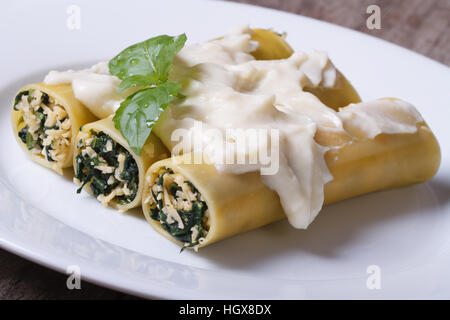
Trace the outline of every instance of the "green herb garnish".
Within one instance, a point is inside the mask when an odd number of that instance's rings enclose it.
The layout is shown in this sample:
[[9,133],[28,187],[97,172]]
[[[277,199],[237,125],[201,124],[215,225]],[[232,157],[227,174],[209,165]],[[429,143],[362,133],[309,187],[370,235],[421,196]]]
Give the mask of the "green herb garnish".
[[182,86],[178,83],[168,81],[170,71],[174,57],[183,47],[186,41],[186,35],[182,34],[175,37],[164,35],[155,37],[128,47],[112,59],[109,63],[109,70],[111,74],[117,76],[122,81],[118,89],[119,93],[126,89],[133,87],[142,87],[142,89],[129,96],[122,102],[113,119],[115,126],[121,133],[127,141],[131,148],[139,156],[153,126],[159,118],[160,114],[177,95]]

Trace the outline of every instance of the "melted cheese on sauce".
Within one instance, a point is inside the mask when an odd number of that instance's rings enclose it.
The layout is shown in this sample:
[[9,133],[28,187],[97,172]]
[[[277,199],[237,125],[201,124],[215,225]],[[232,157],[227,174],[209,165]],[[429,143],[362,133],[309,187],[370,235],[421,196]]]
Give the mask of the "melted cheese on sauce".
[[[290,223],[297,228],[306,228],[314,219],[322,207],[324,198],[324,185],[332,179],[324,159],[326,148],[316,143],[314,137],[318,131],[342,133],[347,131],[359,137],[372,138],[381,133],[412,133],[416,131],[416,123],[423,121],[412,105],[396,100],[388,99],[365,103],[353,104],[337,112],[326,106],[313,94],[303,91],[304,87],[333,87],[338,73],[325,53],[314,51],[308,54],[299,52],[284,60],[256,61],[250,54],[258,45],[250,39],[252,30],[246,27],[235,29],[228,35],[220,39],[185,47],[175,58],[170,80],[180,82],[183,86],[181,92],[187,98],[170,105],[163,114],[153,129],[167,145],[175,146],[170,134],[176,129],[185,129],[194,141],[193,145],[200,145],[218,170],[235,174],[262,170],[263,163],[235,165],[223,164],[224,149],[234,142],[225,139],[225,130],[229,128],[252,129],[276,129],[279,133],[279,168],[274,175],[262,175],[263,183],[277,192]],[[120,80],[108,74],[107,67],[104,63],[83,71],[52,72],[45,78],[46,83],[72,82],[75,96],[97,115],[104,117],[114,112],[124,97],[115,93]],[[270,144],[257,141],[247,150],[237,148],[234,152],[236,157],[240,155],[249,158],[250,153],[270,148]],[[197,123],[202,123],[203,129],[214,128],[224,133],[219,139],[204,133],[196,135]],[[168,204],[165,208],[169,217],[179,220]]]

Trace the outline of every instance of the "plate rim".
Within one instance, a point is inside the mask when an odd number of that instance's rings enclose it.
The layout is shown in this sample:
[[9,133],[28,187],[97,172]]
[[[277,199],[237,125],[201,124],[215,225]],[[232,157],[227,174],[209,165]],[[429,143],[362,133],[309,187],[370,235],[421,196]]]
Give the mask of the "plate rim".
[[[276,12],[277,15],[288,15],[300,19],[312,20],[316,23],[325,24],[332,28],[339,28],[353,33],[359,37],[367,37],[382,44],[384,46],[388,45],[393,47],[402,54],[406,54],[416,56],[416,58],[424,59],[440,68],[444,67],[450,76],[450,67],[440,62],[421,54],[396,44],[356,30],[298,14],[283,11],[271,8],[262,7],[250,4],[221,1],[215,0],[223,5],[234,7],[246,7],[250,10],[260,10],[270,12]],[[194,297],[184,293],[180,295],[179,289],[177,289],[175,294],[168,288],[163,292],[156,292],[150,293],[150,290],[146,292],[141,291],[125,286],[126,281],[121,285],[116,282],[107,281],[107,277],[98,276],[98,272],[94,271],[95,267],[88,263],[82,266],[84,270],[82,278],[89,282],[111,289],[141,297],[157,299],[208,299],[208,297],[201,297],[202,293],[196,293]],[[44,254],[45,248],[40,251],[35,252],[29,248],[39,247],[38,244],[27,247],[23,245],[24,240],[15,239],[17,242],[8,241],[0,227],[0,248],[17,255],[23,258],[58,272],[62,274],[66,274],[66,272],[63,261],[67,261],[66,257],[62,258],[53,253]],[[33,208],[46,215],[57,223],[64,223],[33,206]],[[67,225],[66,226],[91,238],[95,237]],[[0,182],[0,188],[8,188],[2,178]],[[207,0],[196,0],[195,6],[199,5]],[[122,250],[132,251],[132,250],[124,248]],[[22,201],[26,202],[26,200],[19,197]],[[160,259],[151,256],[152,259]],[[169,261],[167,263],[178,263]],[[111,244],[113,247],[118,245]]]

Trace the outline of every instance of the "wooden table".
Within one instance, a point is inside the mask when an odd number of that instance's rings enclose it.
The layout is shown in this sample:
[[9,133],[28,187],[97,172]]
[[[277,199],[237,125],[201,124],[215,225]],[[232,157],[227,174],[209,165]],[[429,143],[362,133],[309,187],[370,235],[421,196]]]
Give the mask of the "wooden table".
[[[316,18],[347,27],[390,41],[423,54],[450,66],[450,0],[306,0],[230,0],[278,9]],[[66,275],[60,274],[0,249],[0,299],[134,299],[134,297],[84,282],[81,290],[66,290]],[[372,4],[377,4],[381,9],[381,30],[369,30],[366,26],[366,8]]]
[[[450,0],[444,0],[314,0],[233,0],[231,1],[258,5],[299,14],[322,20],[360,31],[367,34],[381,38],[420,53],[447,65],[450,66]],[[377,4],[381,10],[381,30],[369,30],[366,25],[366,20],[369,16],[366,12],[368,5]]]

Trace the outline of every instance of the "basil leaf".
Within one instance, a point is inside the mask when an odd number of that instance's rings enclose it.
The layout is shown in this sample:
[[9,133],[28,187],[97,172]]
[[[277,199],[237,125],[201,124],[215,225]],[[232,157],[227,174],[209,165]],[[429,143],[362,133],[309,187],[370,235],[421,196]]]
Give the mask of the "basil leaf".
[[167,82],[174,57],[186,43],[186,35],[182,34],[175,37],[164,35],[155,37],[131,46],[121,52],[109,62],[109,72],[122,80],[117,90],[118,94],[129,87],[144,87],[140,90],[129,96],[122,102],[113,119],[115,126],[121,133],[127,141],[131,148],[136,154],[140,155],[143,147],[150,134],[153,125],[170,102],[178,95],[181,85],[174,82]]
[[135,75],[122,80],[117,90],[117,93],[120,93],[126,89],[132,87],[145,87],[155,85],[154,81],[152,79],[145,76],[139,75]]
[[128,97],[122,102],[113,119],[115,126],[127,141],[131,148],[137,155],[141,154],[144,145],[151,132],[153,126],[159,118],[160,115],[168,105],[177,95],[181,87],[180,83],[170,82],[166,82],[157,87],[153,87],[141,90]]
[[119,89],[122,91],[128,87],[133,86],[140,86],[145,78],[145,85],[156,85],[167,81],[174,56],[182,49],[187,39],[185,34],[173,37],[165,35],[158,36],[133,45],[122,51],[109,62],[109,69],[111,74],[116,76],[122,80],[133,77],[124,84],[122,83]]

